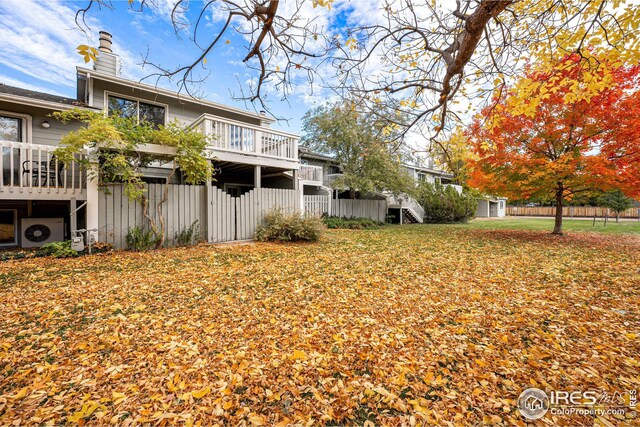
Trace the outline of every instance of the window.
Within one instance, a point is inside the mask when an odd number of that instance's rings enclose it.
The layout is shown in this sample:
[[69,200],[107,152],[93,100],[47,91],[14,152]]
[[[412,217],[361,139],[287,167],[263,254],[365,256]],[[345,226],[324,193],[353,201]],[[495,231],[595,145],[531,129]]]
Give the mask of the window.
[[[20,181],[20,165],[26,153],[17,146],[11,147],[7,146],[3,146],[1,150],[2,160],[1,181],[2,185],[17,185]],[[26,129],[24,125],[29,123],[27,116],[21,117],[0,114],[0,141],[9,142],[25,142],[25,133]]]
[[138,121],[143,121],[154,124],[156,126],[165,125],[165,107],[157,105],[110,95],[108,97],[108,114],[128,118],[137,118]]
[[427,175],[424,173],[420,173],[420,171],[417,175],[418,179],[420,182],[424,182],[427,181]]
[[499,207],[500,209],[504,209],[504,201],[500,201]]
[[253,131],[250,129],[234,125],[229,125],[230,139],[230,148],[238,151],[253,152],[254,150]]
[[0,141],[22,142],[22,118],[11,117],[0,115]]
[[16,210],[0,210],[0,246],[10,245],[14,245],[17,243],[16,236]]

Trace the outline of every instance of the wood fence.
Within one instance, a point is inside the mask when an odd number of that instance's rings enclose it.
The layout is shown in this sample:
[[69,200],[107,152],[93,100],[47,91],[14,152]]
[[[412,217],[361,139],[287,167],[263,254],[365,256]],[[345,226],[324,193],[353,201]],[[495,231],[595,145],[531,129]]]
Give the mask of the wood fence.
[[348,217],[346,218],[357,217],[368,218],[380,222],[385,222],[387,213],[387,202],[386,200],[334,199],[331,203],[331,216]]
[[[112,244],[117,248],[124,248],[126,244],[126,236],[130,228],[138,226],[147,228],[148,224],[143,214],[142,204],[137,201],[131,201],[124,192],[122,185],[109,185],[106,191],[101,193],[99,201],[99,223],[98,240]],[[162,213],[166,223],[165,237],[168,245],[174,245],[174,234],[190,227],[194,221],[199,220],[200,230],[203,230],[204,205],[204,186],[169,185],[168,201],[162,205]],[[165,185],[159,184],[146,184],[150,216],[157,221],[158,217],[156,210],[157,204],[162,198]],[[201,234],[201,239],[205,236]]]
[[[584,206],[569,206],[567,207],[563,207],[563,217],[586,217],[593,218],[594,216],[603,218],[603,217],[607,216],[608,209],[604,207]],[[555,216],[556,207],[520,207],[508,206],[506,212],[507,216],[536,216],[551,217]],[[634,207],[620,214],[620,218],[640,218],[640,208]],[[609,210],[608,215],[610,217],[615,217],[615,213]]]
[[[198,220],[200,232],[199,238],[212,243],[248,239],[253,238],[257,225],[261,223],[266,213],[277,206],[290,211],[297,209],[297,192],[293,190],[261,188],[255,189],[239,197],[233,197],[216,187],[182,185],[169,185],[168,199],[162,206],[162,214],[166,224],[165,239],[168,246],[175,245],[175,233],[185,230]],[[148,222],[144,217],[141,202],[132,201],[124,194],[122,185],[110,185],[107,192],[102,193],[99,202],[99,226],[98,239],[111,244],[118,248],[126,248],[126,236],[129,230],[136,226],[148,228]],[[162,197],[165,184],[146,184],[150,216],[157,220],[156,207]]]
[[304,203],[304,210],[305,214],[310,215],[317,216],[321,216],[326,213],[330,213],[330,195],[303,195]]
[[236,207],[236,240],[244,240],[253,238],[258,224],[262,223],[265,214],[277,207],[290,212],[297,210],[297,199],[299,194],[296,190],[284,189],[257,188],[235,199]]

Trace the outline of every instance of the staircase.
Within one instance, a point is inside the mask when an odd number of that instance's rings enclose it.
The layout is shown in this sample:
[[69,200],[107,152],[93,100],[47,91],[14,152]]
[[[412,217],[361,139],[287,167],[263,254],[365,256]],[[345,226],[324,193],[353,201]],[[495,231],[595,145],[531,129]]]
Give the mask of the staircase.
[[415,214],[415,212],[410,209],[406,208],[402,208],[402,223],[404,224],[408,224],[421,223],[423,222],[422,218],[417,218]]
[[403,223],[407,224],[416,223],[422,223],[425,212],[421,205],[414,199],[406,194],[402,194],[397,196],[390,194],[386,194],[388,207],[393,208],[400,208],[401,210]]

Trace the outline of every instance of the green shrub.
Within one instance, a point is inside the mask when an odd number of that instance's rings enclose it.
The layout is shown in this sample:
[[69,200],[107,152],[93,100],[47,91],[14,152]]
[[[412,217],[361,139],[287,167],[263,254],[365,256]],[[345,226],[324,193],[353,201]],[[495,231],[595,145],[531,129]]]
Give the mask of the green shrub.
[[79,255],[79,253],[71,248],[71,241],[65,241],[61,242],[54,242],[48,243],[42,246],[38,251],[40,256],[51,256],[55,258],[60,258],[75,257]]
[[174,240],[178,246],[186,246],[195,244],[198,241],[200,232],[199,225],[199,221],[195,220],[189,227],[182,230],[174,234]]
[[152,230],[145,230],[143,227],[137,226],[129,229],[126,236],[126,247],[128,250],[139,251],[149,250],[155,246],[158,239]]
[[299,212],[287,213],[281,209],[277,208],[268,213],[265,217],[263,223],[256,228],[255,239],[259,241],[309,241],[314,242],[319,240],[325,228],[321,218],[310,216],[303,216]]
[[331,216],[324,216],[323,219],[325,225],[330,229],[350,229],[354,230],[371,229],[375,229],[381,226],[385,224],[383,223],[377,222],[368,218],[361,218],[351,217],[351,218]]
[[464,192],[460,194],[452,187],[439,184],[434,185],[423,181],[418,188],[418,200],[425,210],[425,222],[438,223],[464,223],[473,218],[477,209],[477,200],[474,195]]

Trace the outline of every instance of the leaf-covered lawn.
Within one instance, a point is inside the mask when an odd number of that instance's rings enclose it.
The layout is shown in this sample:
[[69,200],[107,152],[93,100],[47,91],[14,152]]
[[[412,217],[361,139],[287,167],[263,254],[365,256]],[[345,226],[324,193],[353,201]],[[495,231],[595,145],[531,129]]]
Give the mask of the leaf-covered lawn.
[[[2,334],[0,341],[0,424],[138,424],[171,425],[256,424],[424,424],[525,424],[514,405],[523,388],[623,391],[640,388],[640,237],[634,236],[576,233],[560,239],[538,231],[476,229],[446,226],[406,226],[367,231],[333,231],[319,244],[282,245],[208,246],[143,253],[114,253],[68,260],[32,259],[0,264]],[[546,418],[546,424],[593,424],[591,417]],[[624,421],[609,417],[614,426]]]

